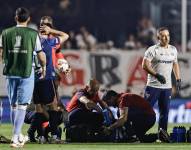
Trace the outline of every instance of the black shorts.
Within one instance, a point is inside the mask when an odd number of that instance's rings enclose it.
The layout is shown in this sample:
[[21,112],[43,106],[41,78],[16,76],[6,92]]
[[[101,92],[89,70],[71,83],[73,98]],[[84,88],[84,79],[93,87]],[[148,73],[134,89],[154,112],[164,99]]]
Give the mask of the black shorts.
[[41,80],[43,81],[39,81],[35,83],[33,95],[33,100],[34,104],[44,104],[44,105],[52,103],[54,100],[56,93],[55,83],[54,80]]

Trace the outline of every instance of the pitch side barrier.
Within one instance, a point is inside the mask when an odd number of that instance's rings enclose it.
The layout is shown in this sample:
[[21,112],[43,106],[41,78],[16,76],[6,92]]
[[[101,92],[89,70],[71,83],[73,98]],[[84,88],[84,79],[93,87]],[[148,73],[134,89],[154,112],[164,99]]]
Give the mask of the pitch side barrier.
[[[59,89],[59,95],[62,96],[67,95],[71,95],[75,88],[79,89],[83,87],[92,76],[96,78],[101,84],[101,88],[110,88],[117,91],[117,92],[121,92],[129,90],[133,93],[143,95],[146,82],[147,74],[142,68],[142,60],[144,55],[145,49],[139,50],[126,51],[118,49],[107,50],[101,49],[103,50],[98,50],[94,52],[89,52],[85,50],[64,50],[63,52],[65,57],[69,63],[72,69],[70,76],[61,75],[62,80]],[[181,71],[182,86],[178,95],[178,97],[183,99],[187,98],[191,98],[191,53],[178,53],[178,59]],[[6,83],[5,76],[2,75],[3,64],[0,64],[0,95],[7,95],[6,87]],[[176,93],[173,94],[177,95]]]
[[[169,114],[169,118],[168,122],[171,123],[191,123],[191,99],[172,99],[171,102]],[[8,99],[8,97],[4,96],[2,97],[0,97],[0,119],[1,123],[10,123],[10,105]],[[69,96],[65,96],[61,98],[63,104],[66,106],[70,99],[70,97]],[[155,106],[155,108],[154,108],[157,115],[157,122],[158,120],[159,112],[157,108],[159,107]],[[117,116],[116,113],[116,109],[114,108],[112,108],[112,110],[115,116]]]

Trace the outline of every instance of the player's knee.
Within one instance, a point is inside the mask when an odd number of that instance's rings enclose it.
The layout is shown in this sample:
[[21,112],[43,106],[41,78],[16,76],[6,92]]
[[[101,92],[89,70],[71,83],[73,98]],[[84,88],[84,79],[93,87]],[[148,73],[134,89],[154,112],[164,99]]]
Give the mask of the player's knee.
[[53,102],[54,103],[52,103],[48,105],[50,110],[57,111],[58,110],[57,105],[57,104]]
[[17,109],[24,110],[28,109],[27,108],[27,105],[23,104],[19,104],[17,107]]
[[44,110],[41,104],[36,104],[35,107],[35,111],[39,113],[43,113]]
[[17,108],[17,105],[15,104],[11,104],[11,109],[13,109],[13,110]]

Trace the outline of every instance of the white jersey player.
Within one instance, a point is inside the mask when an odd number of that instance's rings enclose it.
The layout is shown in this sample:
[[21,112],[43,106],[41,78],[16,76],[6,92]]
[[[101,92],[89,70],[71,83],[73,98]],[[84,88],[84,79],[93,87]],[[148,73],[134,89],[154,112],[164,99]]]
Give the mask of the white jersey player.
[[145,53],[144,59],[146,59],[151,62],[151,66],[155,72],[159,73],[165,77],[166,83],[164,84],[160,83],[160,81],[158,81],[156,77],[150,74],[148,74],[147,86],[149,86],[159,88],[172,88],[171,77],[171,73],[173,68],[173,64],[176,63],[177,63],[177,51],[175,47],[171,45],[167,45],[169,46],[166,48],[160,46],[160,44],[156,44],[156,45],[149,47],[147,51]]

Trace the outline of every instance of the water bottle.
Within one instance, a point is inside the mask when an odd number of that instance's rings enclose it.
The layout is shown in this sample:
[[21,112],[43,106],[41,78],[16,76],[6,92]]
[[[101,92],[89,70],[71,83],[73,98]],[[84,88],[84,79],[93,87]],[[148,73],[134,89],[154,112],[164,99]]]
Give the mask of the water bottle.
[[179,132],[180,142],[186,142],[186,128],[182,126],[179,128]]
[[101,112],[103,112],[104,120],[104,124],[107,126],[111,125],[112,122],[110,117],[109,114],[110,112],[106,109],[105,109]]
[[181,126],[177,127],[174,127],[173,129],[173,133],[171,134],[171,138],[173,142],[178,142],[176,143],[182,142],[186,142],[186,131],[185,127]]
[[178,127],[174,127],[173,130],[173,131],[170,136],[171,136],[171,141],[174,142],[178,142]]

